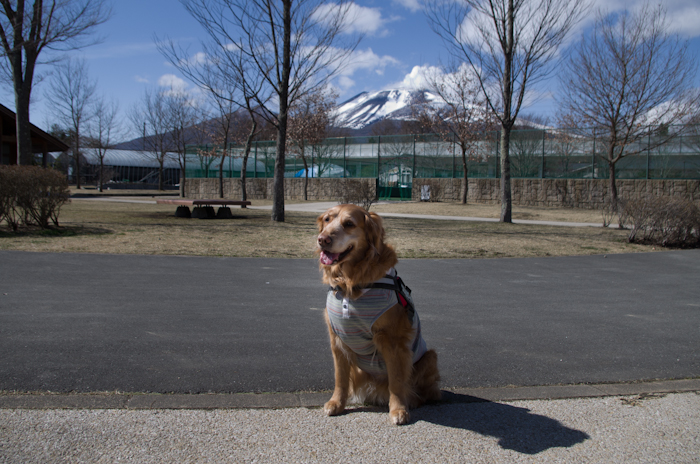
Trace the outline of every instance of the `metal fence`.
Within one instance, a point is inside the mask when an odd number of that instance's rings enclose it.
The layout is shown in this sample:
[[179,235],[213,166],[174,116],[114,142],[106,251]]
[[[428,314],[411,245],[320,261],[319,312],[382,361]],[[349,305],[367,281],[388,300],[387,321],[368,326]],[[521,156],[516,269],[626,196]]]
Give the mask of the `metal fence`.
[[[308,177],[377,178],[381,187],[408,188],[415,178],[463,178],[461,151],[457,143],[433,134],[332,138],[305,150],[306,170],[300,154],[288,150],[285,162],[285,177],[303,177],[308,170]],[[607,145],[604,137],[591,130],[570,131],[548,129],[544,130],[512,130],[510,143],[511,177],[516,178],[609,178],[609,166],[604,157]],[[626,152],[637,153],[621,159],[616,165],[616,177],[623,179],[700,179],[700,126],[651,131],[638,143],[625,147]],[[499,149],[500,132],[485,133],[473,146],[468,157],[467,169],[469,178],[500,178]],[[188,150],[186,175],[191,178],[218,177],[221,158],[211,146],[189,146]],[[249,158],[247,169],[248,177],[273,177],[276,153],[275,141],[254,142]],[[224,177],[240,177],[243,148],[230,145],[222,167]]]

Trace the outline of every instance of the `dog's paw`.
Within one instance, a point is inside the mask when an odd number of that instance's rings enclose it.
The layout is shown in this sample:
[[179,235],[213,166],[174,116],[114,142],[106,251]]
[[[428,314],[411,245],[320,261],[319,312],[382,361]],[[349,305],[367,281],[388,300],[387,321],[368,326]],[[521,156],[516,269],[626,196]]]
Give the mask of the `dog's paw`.
[[341,414],[344,410],[344,407],[345,406],[334,400],[329,400],[324,406],[324,412],[329,416],[333,416]]
[[395,425],[404,425],[408,423],[410,419],[410,415],[408,411],[404,409],[398,409],[390,411],[390,417],[392,421]]

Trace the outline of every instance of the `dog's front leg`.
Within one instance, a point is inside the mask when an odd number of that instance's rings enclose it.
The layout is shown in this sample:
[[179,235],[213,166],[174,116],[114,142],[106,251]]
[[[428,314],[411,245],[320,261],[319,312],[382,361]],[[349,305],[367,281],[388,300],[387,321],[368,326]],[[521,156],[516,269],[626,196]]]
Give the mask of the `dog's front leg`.
[[334,362],[335,376],[335,383],[334,392],[330,400],[324,406],[324,410],[328,416],[338,415],[343,412],[345,408],[349,393],[350,371],[350,364],[346,354],[342,348],[342,343],[338,336],[333,331],[328,323],[331,348]]
[[386,365],[388,381],[390,418],[395,425],[402,425],[408,423],[410,416],[408,410],[408,400],[412,392],[410,382],[412,370],[412,354],[409,346],[411,330],[410,324],[406,323],[407,319],[403,308],[394,306],[375,322],[373,340],[377,349],[381,354]]

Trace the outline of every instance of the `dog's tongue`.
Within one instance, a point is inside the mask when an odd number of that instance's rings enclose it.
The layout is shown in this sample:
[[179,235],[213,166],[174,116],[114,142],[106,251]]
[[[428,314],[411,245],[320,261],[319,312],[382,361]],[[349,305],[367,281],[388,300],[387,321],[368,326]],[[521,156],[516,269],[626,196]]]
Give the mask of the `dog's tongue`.
[[336,261],[341,253],[329,253],[325,251],[321,251],[320,256],[320,260],[323,265],[332,265],[334,261]]

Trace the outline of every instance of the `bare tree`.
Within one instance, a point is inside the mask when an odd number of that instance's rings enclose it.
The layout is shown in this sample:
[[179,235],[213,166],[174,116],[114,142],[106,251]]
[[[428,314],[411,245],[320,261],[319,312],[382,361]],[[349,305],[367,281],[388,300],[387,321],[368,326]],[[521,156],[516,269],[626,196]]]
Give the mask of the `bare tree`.
[[433,31],[440,36],[455,58],[468,64],[478,81],[489,108],[501,125],[500,155],[501,159],[501,222],[512,222],[512,204],[510,180],[510,134],[528,89],[537,82],[548,76],[551,71],[550,64],[558,49],[573,26],[577,23],[588,3],[580,0],[466,0],[458,2],[446,2],[442,0],[429,0],[426,12]]
[[77,188],[81,189],[81,130],[91,115],[96,85],[95,81],[90,81],[84,61],[71,59],[58,66],[57,71],[52,77],[49,91],[46,95],[47,100],[51,103],[51,110],[62,124],[70,129],[72,136],[72,154],[76,169],[76,180]]
[[439,97],[440,106],[425,105],[426,115],[426,121],[435,132],[445,141],[454,141],[460,148],[463,172],[463,188],[461,194],[461,203],[466,205],[468,193],[468,161],[476,157],[479,140],[483,139],[486,131],[494,122],[486,108],[486,101],[476,78],[468,67],[464,66],[457,67],[453,66],[442,73],[436,73],[428,77],[428,83],[431,91]]
[[322,0],[182,0],[188,11],[205,29],[213,42],[222,49],[239,52],[246,63],[250,63],[242,83],[247,86],[249,82],[256,84],[262,81],[264,86],[261,92],[250,91],[246,94],[255,99],[255,107],[259,108],[259,115],[269,120],[277,128],[277,147],[274,173],[272,219],[276,221],[284,221],[284,180],[288,109],[294,102],[315,89],[324,87],[330,78],[337,74],[345,62],[344,58],[357,46],[357,39],[341,43],[341,36],[347,29],[351,2],[344,0],[329,5]]
[[292,104],[289,109],[288,134],[288,143],[290,151],[297,153],[303,163],[305,176],[303,196],[304,201],[308,200],[308,182],[309,170],[306,153],[308,147],[312,150],[326,138],[331,119],[331,114],[337,95],[333,92],[328,92],[323,89],[306,95]]
[[533,114],[523,114],[516,122],[514,126],[514,131],[511,135],[511,151],[513,155],[511,161],[511,170],[514,177],[529,178],[537,177],[541,173],[544,175],[545,166],[544,153],[549,122],[549,117]]
[[172,128],[168,110],[167,93],[160,89],[145,89],[142,101],[134,105],[129,113],[129,117],[136,131],[143,131],[144,150],[150,158],[158,163],[158,189],[163,190],[164,182],[163,178],[165,161],[170,158],[171,137],[169,133]]
[[169,149],[175,153],[180,167],[181,175],[180,195],[184,197],[186,186],[186,148],[188,143],[192,143],[191,134],[195,133],[191,128],[203,119],[202,113],[196,100],[192,99],[188,93],[182,90],[171,89],[165,94],[165,107],[166,129],[169,134],[168,143]]
[[94,153],[99,163],[99,191],[102,192],[105,178],[104,161],[109,149],[114,145],[120,129],[118,117],[118,103],[106,101],[104,98],[100,98],[95,104],[93,117],[89,126],[89,141],[87,145],[94,149]]
[[[234,130],[232,136],[232,140],[239,145],[243,143],[244,149],[241,159],[241,170],[240,174],[241,182],[241,201],[247,201],[247,193],[246,182],[248,161],[254,139],[265,130],[261,128],[257,120],[258,116],[250,107],[250,99],[247,99],[247,113],[245,114],[239,112],[235,113],[235,118],[233,125]],[[254,173],[257,169],[257,166],[254,166]]]
[[234,113],[237,108],[233,100],[230,99],[216,98],[215,94],[209,94],[216,112],[217,116],[214,121],[212,130],[216,144],[220,146],[219,165],[219,197],[224,198],[223,183],[223,167],[230,149],[230,145],[233,141],[232,137],[233,133],[233,126],[235,115]]
[[[217,115],[213,128],[207,127],[208,136],[224,144],[225,148],[218,152],[220,159],[219,193],[223,198],[223,165],[228,152],[228,146],[230,142],[244,143],[243,168],[241,172],[241,196],[244,202],[247,198],[246,185],[247,163],[253,140],[258,132],[258,117],[254,105],[256,100],[268,101],[269,97],[262,96],[264,82],[263,77],[250,72],[251,62],[240,50],[232,50],[227,45],[216,42],[202,44],[203,51],[191,57],[189,51],[179,47],[171,40],[157,42],[158,49],[169,61],[189,79],[204,89]],[[232,127],[235,120],[250,128],[244,131],[248,134],[243,138],[239,127]],[[243,118],[236,112],[240,109],[245,109],[249,117]],[[258,81],[252,82],[253,77]],[[215,151],[207,150],[210,154]]]
[[104,0],[56,0],[50,1],[36,0],[30,5],[24,0],[0,0],[2,11],[0,15],[0,40],[2,47],[0,54],[3,59],[0,65],[3,71],[11,77],[14,89],[16,113],[17,164],[30,164],[33,158],[31,143],[29,109],[36,68],[39,63],[39,56],[46,49],[56,52],[78,49],[91,43],[84,41],[96,26],[106,21],[111,13]]
[[571,168],[574,158],[580,151],[585,142],[585,137],[581,135],[580,125],[572,115],[559,112],[556,116],[556,128],[553,132],[553,143],[559,160],[555,177],[568,177],[572,175]]
[[[698,101],[698,94],[691,90],[697,69],[697,60],[688,50],[688,44],[669,32],[664,7],[647,4],[636,13],[609,14],[599,11],[592,32],[580,40],[561,75],[561,112],[573,115],[584,126],[596,131],[598,140],[603,140],[606,146],[603,156],[609,167],[609,188],[611,205],[616,205],[618,197],[615,179],[616,164],[623,158],[653,148],[638,143],[647,137],[649,129],[659,125],[678,123],[691,112]],[[655,137],[655,143],[664,143],[668,138]]]

